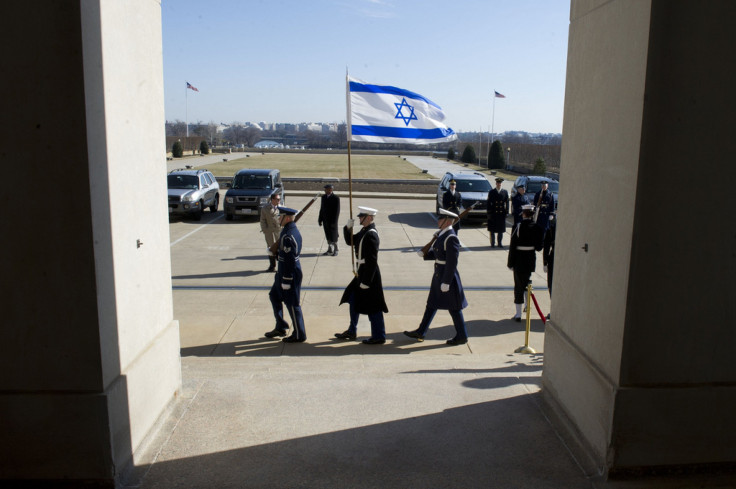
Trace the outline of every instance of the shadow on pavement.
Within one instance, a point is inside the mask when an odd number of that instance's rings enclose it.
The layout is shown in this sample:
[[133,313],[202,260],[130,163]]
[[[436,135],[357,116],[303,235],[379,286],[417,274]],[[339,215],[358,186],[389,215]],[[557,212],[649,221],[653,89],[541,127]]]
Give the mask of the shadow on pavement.
[[[199,487],[236,488],[250,487],[279,488],[481,488],[589,489],[591,484],[559,441],[539,409],[540,393],[506,398],[443,410],[435,413],[273,442],[261,442],[257,435],[235,441],[244,447],[166,460],[172,455],[164,449],[158,462],[137,467],[136,472],[142,480],[129,482],[129,486],[143,489]],[[487,389],[502,389],[523,381],[514,377],[477,379]],[[209,446],[223,446],[218,438],[231,420],[212,420]],[[173,435],[179,438],[190,436],[183,428]],[[291,423],[294,417],[279,417],[283,424]],[[298,401],[291,409],[299,409]],[[257,425],[252,430],[262,431]]]
[[[446,350],[451,353],[456,349],[461,352],[470,347],[472,349],[473,339],[513,333],[524,332],[524,323],[517,323],[511,320],[493,321],[468,321],[466,325],[469,336],[469,345],[447,346],[444,341],[455,336],[455,328],[450,324],[442,325],[442,318],[436,318],[437,326],[431,326],[423,343],[406,336],[401,332],[388,333],[386,343],[381,345],[365,345],[360,340],[368,338],[368,331],[360,331],[356,341],[339,340],[335,338],[310,338],[307,325],[307,341],[303,343],[285,344],[279,339],[260,338],[224,343],[203,345],[181,348],[180,352],[182,357],[192,356],[207,357],[251,357],[284,355],[293,356],[336,356],[369,354],[382,355],[403,355],[434,350]],[[543,332],[544,328],[541,321],[532,321],[531,332]],[[417,325],[411,325],[408,329],[416,329]]]

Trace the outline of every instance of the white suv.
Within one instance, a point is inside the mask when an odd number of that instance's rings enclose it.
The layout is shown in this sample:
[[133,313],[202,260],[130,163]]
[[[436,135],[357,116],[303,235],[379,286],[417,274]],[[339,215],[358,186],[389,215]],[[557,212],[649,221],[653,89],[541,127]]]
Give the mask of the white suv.
[[205,207],[209,208],[211,212],[217,212],[219,204],[219,185],[214,175],[206,169],[178,169],[171,172],[167,175],[169,210],[169,215],[190,215],[196,220],[200,220]]

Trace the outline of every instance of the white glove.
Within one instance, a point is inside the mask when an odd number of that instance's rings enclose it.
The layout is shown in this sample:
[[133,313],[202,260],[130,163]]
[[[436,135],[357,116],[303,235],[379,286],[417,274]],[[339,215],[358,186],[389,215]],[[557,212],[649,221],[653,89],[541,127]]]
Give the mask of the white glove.
[[281,286],[283,290],[289,290],[291,289],[291,285],[290,284],[282,283]]
[[421,249],[417,251],[417,255],[422,258],[424,258],[424,253]]
[[448,292],[450,288],[450,284],[448,284],[442,283],[440,287],[441,292],[446,293],[444,292]]
[[547,273],[548,273],[548,267],[549,266],[545,265],[543,267],[544,272]]
[[354,226],[354,220],[355,219],[351,218],[347,220],[346,227],[351,228],[355,227]]
[[362,283],[360,283],[360,289],[369,289],[369,285],[366,285]]

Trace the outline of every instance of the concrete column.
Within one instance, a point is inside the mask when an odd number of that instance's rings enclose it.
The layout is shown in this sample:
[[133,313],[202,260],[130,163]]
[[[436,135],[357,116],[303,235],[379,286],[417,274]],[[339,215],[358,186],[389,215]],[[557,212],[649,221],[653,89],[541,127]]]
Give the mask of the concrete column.
[[547,401],[588,456],[594,470],[609,476],[636,470],[666,467],[730,464],[736,462],[736,368],[730,353],[736,345],[736,317],[732,303],[736,295],[736,235],[732,218],[734,177],[732,128],[736,100],[730,63],[736,43],[736,6],[730,1],[693,2],[684,0],[572,0],[562,152],[562,167],[552,319],[546,331],[543,391]]
[[3,251],[0,264],[8,291],[3,297],[3,325],[0,331],[0,418],[3,424],[0,447],[0,480],[73,481],[111,488],[135,459],[135,453],[175,397],[180,385],[178,322],[173,320],[166,196],[160,2],[154,0],[59,2],[31,0],[5,5],[3,94],[6,100],[0,131],[5,136],[0,158],[10,177],[4,184]]

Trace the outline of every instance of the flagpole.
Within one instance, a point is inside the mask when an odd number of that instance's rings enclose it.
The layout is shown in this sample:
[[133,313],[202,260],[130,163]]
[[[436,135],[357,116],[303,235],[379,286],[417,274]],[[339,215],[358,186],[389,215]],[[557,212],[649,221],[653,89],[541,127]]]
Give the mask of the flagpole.
[[188,86],[187,88],[185,84],[185,116],[186,134],[187,139],[188,137]]
[[[347,144],[348,166],[349,201],[349,214],[351,221],[353,218],[353,203],[352,180],[351,153],[351,141],[352,131],[351,125],[352,123],[351,118],[350,91],[348,70],[346,66],[346,105],[347,115],[346,128]],[[354,276],[358,276],[355,264],[354,237],[352,229],[350,231],[351,260],[352,266],[351,266]]]
[[494,89],[493,102],[492,119],[491,138],[491,145],[493,141],[493,137],[495,133],[494,131],[495,113],[495,101],[496,97],[495,95],[495,91]]

